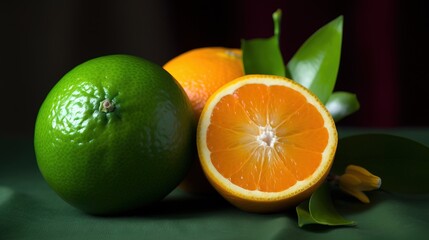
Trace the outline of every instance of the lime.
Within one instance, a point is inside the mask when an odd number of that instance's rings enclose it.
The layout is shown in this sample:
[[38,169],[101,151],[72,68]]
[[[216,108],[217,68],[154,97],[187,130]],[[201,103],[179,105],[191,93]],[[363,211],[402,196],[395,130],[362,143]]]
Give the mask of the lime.
[[93,59],[79,65],[66,74],[51,90],[41,106],[36,120],[34,142],[36,157],[40,171],[51,188],[68,203],[86,212],[93,214],[116,214],[146,206],[162,199],[178,185],[187,173],[192,157],[195,141],[195,122],[191,105],[184,91],[171,75],[159,66],[141,58],[127,55],[111,55]]

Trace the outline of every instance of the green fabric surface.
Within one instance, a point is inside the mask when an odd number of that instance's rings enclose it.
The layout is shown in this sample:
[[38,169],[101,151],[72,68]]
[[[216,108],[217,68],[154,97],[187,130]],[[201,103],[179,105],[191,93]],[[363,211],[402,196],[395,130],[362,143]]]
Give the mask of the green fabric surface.
[[[348,218],[357,222],[357,226],[339,228],[314,225],[302,228],[298,228],[295,208],[283,213],[269,214],[253,214],[238,210],[219,197],[197,197],[175,190],[163,201],[145,210],[124,216],[108,217],[97,217],[86,214],[70,206],[57,196],[47,185],[38,171],[34,153],[32,139],[0,139],[0,240],[17,239],[349,239],[425,239],[429,232],[429,195],[398,195],[379,191],[369,193],[371,204],[365,205],[351,199],[341,198],[335,202],[339,212]],[[358,133],[377,132],[391,133],[412,138],[429,146],[429,129],[368,130],[358,129],[342,129],[339,136],[347,136]]]

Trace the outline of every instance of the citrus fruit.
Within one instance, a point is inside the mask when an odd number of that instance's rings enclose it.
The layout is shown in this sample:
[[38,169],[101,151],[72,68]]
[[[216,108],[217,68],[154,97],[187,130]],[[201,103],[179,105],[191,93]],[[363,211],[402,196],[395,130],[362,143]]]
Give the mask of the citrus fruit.
[[228,82],[244,75],[242,60],[242,53],[240,49],[219,47],[208,47],[190,50],[170,60],[163,66],[165,70],[172,74],[184,89],[190,100],[196,116],[198,118],[208,98],[219,88]]
[[269,212],[281,210],[296,204],[308,197],[325,179],[331,167],[337,144],[337,132],[333,119],[324,106],[310,91],[293,81],[283,77],[264,75],[247,75],[228,83],[211,96],[203,110],[197,129],[197,143],[199,156],[203,170],[209,180],[219,193],[234,205],[246,211],[259,212]]
[[[208,98],[219,88],[228,82],[236,78],[244,75],[244,73],[240,49],[219,47],[207,47],[190,50],[170,60],[163,66],[168,72],[174,76],[184,89],[190,99],[195,115],[197,121]],[[206,194],[214,190],[205,178],[198,160],[195,148],[195,160],[187,176],[180,186],[185,190],[192,193]]]
[[42,104],[36,120],[34,142],[36,156],[39,169],[47,182],[65,201],[86,212],[93,214],[117,214],[145,206],[161,199],[173,190],[184,177],[190,165],[190,160],[195,142],[195,123],[190,102],[183,90],[173,77],[160,66],[138,57],[127,55],[110,55],[93,59],[79,65],[66,74],[51,90]]

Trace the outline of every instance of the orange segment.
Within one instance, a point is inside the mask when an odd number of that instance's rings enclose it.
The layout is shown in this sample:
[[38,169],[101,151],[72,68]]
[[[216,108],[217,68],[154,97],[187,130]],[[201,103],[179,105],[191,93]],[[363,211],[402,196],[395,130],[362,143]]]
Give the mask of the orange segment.
[[280,156],[276,150],[268,148],[265,148],[264,151],[267,155],[267,162],[266,160],[264,166],[261,170],[261,177],[259,183],[259,190],[266,192],[276,192],[281,191],[288,188],[292,186],[297,182],[293,174],[287,166],[285,162],[285,159]]
[[319,110],[310,104],[306,104],[297,111],[291,115],[277,127],[283,130],[282,134],[289,135],[300,133],[313,129],[323,127],[324,123],[323,119],[320,115]]
[[[325,127],[320,127],[322,128],[313,129],[301,132],[295,134],[289,135],[286,137],[279,136],[279,137],[278,141],[284,143],[290,142],[294,144],[296,146],[300,148],[310,150],[310,151],[321,152],[325,149],[327,142],[328,137],[329,139],[328,132]],[[308,139],[312,139],[315,141],[308,141]]]
[[295,179],[301,181],[305,179],[315,171],[319,165],[321,161],[321,153],[300,148],[294,145],[290,144],[285,144],[279,143],[277,147],[282,149],[282,155],[286,163],[285,165],[291,170],[294,174]]
[[320,185],[329,171],[335,151],[337,142],[337,135],[334,122],[326,109],[314,95],[305,88],[286,78],[266,75],[248,75],[231,82],[224,86],[211,96],[203,110],[197,131],[197,143],[201,164],[208,179],[218,192],[235,205],[245,210],[261,212],[273,211],[287,207],[309,196],[316,187]]
[[[306,101],[304,97],[295,90],[282,87],[278,86],[272,86],[268,89],[270,89],[270,106],[269,104],[270,111],[269,113],[270,125],[276,128],[286,121],[304,105]],[[287,96],[287,98],[284,97]]]
[[214,125],[217,125],[225,128],[244,133],[255,134],[258,132],[258,126],[249,114],[245,110],[236,98],[231,95],[228,95],[221,99],[216,107],[212,116],[212,121]]
[[[242,87],[236,90],[232,95],[236,100],[236,104],[239,104],[243,109],[248,118],[252,120],[257,126],[265,126],[267,123],[268,104],[269,98],[268,99],[269,94],[268,93],[269,89],[266,86],[258,84],[251,84]],[[255,96],[259,96],[258,101],[255,101]],[[229,104],[234,104],[234,102],[230,102]]]

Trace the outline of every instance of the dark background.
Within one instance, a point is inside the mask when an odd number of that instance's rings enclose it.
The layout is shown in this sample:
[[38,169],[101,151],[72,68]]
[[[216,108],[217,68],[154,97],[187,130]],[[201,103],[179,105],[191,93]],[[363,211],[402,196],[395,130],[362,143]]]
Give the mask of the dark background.
[[372,127],[392,127],[429,126],[429,112],[427,108],[429,79],[428,67],[429,19],[429,1],[362,0],[358,1],[334,0],[314,1],[306,0],[261,1],[201,0],[131,0],[109,1],[67,0],[41,0],[37,1],[1,1],[0,6],[0,88],[1,92],[0,109],[0,137],[32,137],[38,109],[48,92],[65,73],[75,66],[91,58],[109,54],[122,53],[138,55],[161,65],[171,58],[183,52],[197,47],[216,46],[239,47],[241,38],[271,37],[273,29],[271,15],[278,7],[283,11],[281,46],[286,62],[314,31],[339,15],[344,15],[344,32],[341,64],[336,89],[356,93],[361,103],[361,108],[359,112],[339,122],[339,126]]

